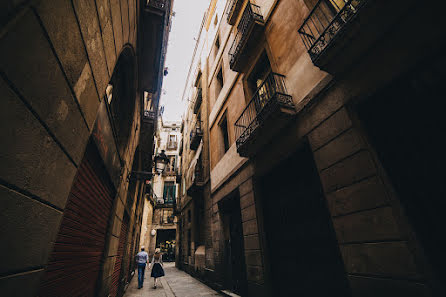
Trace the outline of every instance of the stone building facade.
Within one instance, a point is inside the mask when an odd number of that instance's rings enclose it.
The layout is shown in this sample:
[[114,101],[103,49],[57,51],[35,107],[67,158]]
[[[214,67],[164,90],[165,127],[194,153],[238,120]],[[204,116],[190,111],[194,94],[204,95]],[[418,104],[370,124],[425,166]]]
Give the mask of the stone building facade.
[[169,160],[169,162],[161,175],[154,175],[150,183],[149,190],[146,195],[147,202],[144,210],[143,219],[143,230],[141,233],[141,245],[144,245],[150,256],[154,254],[156,248],[160,248],[165,260],[171,261],[175,261],[176,235],[177,224],[176,211],[177,198],[179,194],[179,186],[180,180],[177,180],[177,176],[180,172],[181,159],[179,155],[179,150],[182,139],[181,128],[181,122],[165,122],[160,115],[158,122],[155,140],[155,155],[164,151]]
[[1,245],[0,290],[4,296],[122,296],[135,268],[134,255],[139,247],[145,186],[144,178],[136,172],[152,172],[153,140],[169,30],[171,20],[170,13],[173,1],[104,1],[100,0],[70,1],[42,1],[3,1],[1,5],[0,61],[1,125],[2,146],[0,154]]
[[[201,151],[195,150],[184,141],[183,176],[187,176],[199,152],[208,156],[202,164],[204,175],[199,194],[186,191],[194,184],[184,179],[180,223],[182,239],[180,266],[216,286],[246,296],[445,296],[445,275],[442,266],[446,259],[441,250],[444,234],[442,219],[444,189],[440,186],[444,176],[445,161],[438,132],[441,125],[440,102],[434,98],[442,97],[440,71],[445,61],[445,40],[438,11],[416,1],[260,0],[211,1],[203,22],[184,97],[191,102],[185,116],[184,139],[188,139],[196,116],[196,92],[201,93]],[[199,257],[204,257],[204,268],[196,263]],[[200,203],[202,207],[191,206]]]

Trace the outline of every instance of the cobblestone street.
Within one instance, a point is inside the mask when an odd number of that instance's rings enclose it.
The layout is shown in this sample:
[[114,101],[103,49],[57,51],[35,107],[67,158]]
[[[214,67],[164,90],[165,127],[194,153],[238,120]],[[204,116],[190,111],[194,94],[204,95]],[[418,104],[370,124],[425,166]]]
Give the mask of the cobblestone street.
[[174,263],[166,263],[164,266],[166,276],[161,278],[161,283],[159,281],[156,289],[153,288],[153,278],[150,277],[150,270],[146,270],[144,285],[142,289],[137,289],[137,273],[133,278],[124,296],[125,297],[174,297],[172,296],[180,297],[223,296],[205,285],[185,272],[181,271],[174,266]]

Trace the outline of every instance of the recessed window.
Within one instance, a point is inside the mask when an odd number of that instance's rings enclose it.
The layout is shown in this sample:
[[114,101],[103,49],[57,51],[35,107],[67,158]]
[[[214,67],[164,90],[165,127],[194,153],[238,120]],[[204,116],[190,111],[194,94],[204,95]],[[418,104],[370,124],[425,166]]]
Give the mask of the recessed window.
[[271,71],[271,68],[269,60],[267,55],[264,51],[253,69],[249,75],[247,79],[248,86],[250,90],[251,94],[254,94],[258,88],[262,85],[267,76]]
[[218,96],[221,91],[223,87],[224,82],[223,77],[222,67],[221,66],[216,76],[215,83],[215,91],[216,89],[215,97],[219,97]]
[[226,115],[225,115],[220,122],[220,124],[219,124],[222,136],[222,140],[224,152],[225,153],[228,151],[229,147],[229,141],[228,128]]
[[220,45],[220,41],[218,33],[217,34],[216,40],[214,44],[213,53],[214,59],[216,58],[219,51]]

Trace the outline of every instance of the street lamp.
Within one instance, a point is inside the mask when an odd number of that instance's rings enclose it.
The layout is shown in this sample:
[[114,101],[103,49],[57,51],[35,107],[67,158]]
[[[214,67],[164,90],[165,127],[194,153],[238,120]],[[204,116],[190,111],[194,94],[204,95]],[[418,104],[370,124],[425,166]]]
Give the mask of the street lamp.
[[[166,151],[162,149],[161,153],[154,157],[155,169],[156,174],[158,175],[162,174],[165,169],[167,164],[169,163],[169,159],[164,152]],[[127,177],[127,181],[130,181],[130,179],[145,180],[151,180],[153,175],[152,172],[142,171],[132,171],[130,172],[129,172]]]
[[155,156],[154,160],[155,164],[155,171],[158,175],[162,174],[166,167],[166,166],[169,162],[169,158],[166,156],[165,151],[166,150],[162,150],[161,153],[156,156]]

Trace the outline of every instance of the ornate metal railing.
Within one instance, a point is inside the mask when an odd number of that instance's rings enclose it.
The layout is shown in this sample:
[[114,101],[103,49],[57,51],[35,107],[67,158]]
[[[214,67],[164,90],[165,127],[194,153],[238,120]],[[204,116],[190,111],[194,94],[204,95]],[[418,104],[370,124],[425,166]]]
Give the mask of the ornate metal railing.
[[195,124],[194,128],[190,133],[190,149],[195,150],[197,149],[203,135],[203,132],[201,128],[201,121],[197,120]]
[[263,125],[265,120],[274,109],[274,107],[281,106],[292,108],[294,109],[294,104],[291,96],[287,94],[286,88],[283,75],[271,72],[260,86],[235,123],[236,144],[238,148],[249,140],[249,139],[258,128]]
[[198,163],[197,163],[195,167],[193,182],[196,184],[202,183],[204,180],[204,168],[202,164]]
[[234,24],[237,17],[238,13],[237,13],[241,6],[242,6],[243,2],[242,0],[230,0],[228,4],[226,13],[227,15],[227,22],[232,25]]
[[156,115],[155,111],[152,111],[144,110],[144,119],[150,120],[154,120],[155,119],[155,115]]
[[345,27],[357,13],[362,6],[368,1],[366,0],[319,0],[301,26],[298,31],[311,58],[315,62],[328,46]]
[[148,0],[147,3],[150,6],[161,10],[165,10],[166,6],[166,0]]
[[161,216],[160,219],[160,225],[173,224],[174,224],[175,215],[171,215],[166,217]]
[[249,36],[252,27],[256,21],[260,22],[264,22],[260,7],[256,5],[249,2],[244,11],[241,19],[237,27],[238,31],[233,42],[229,51],[230,65],[231,69],[242,50]]

